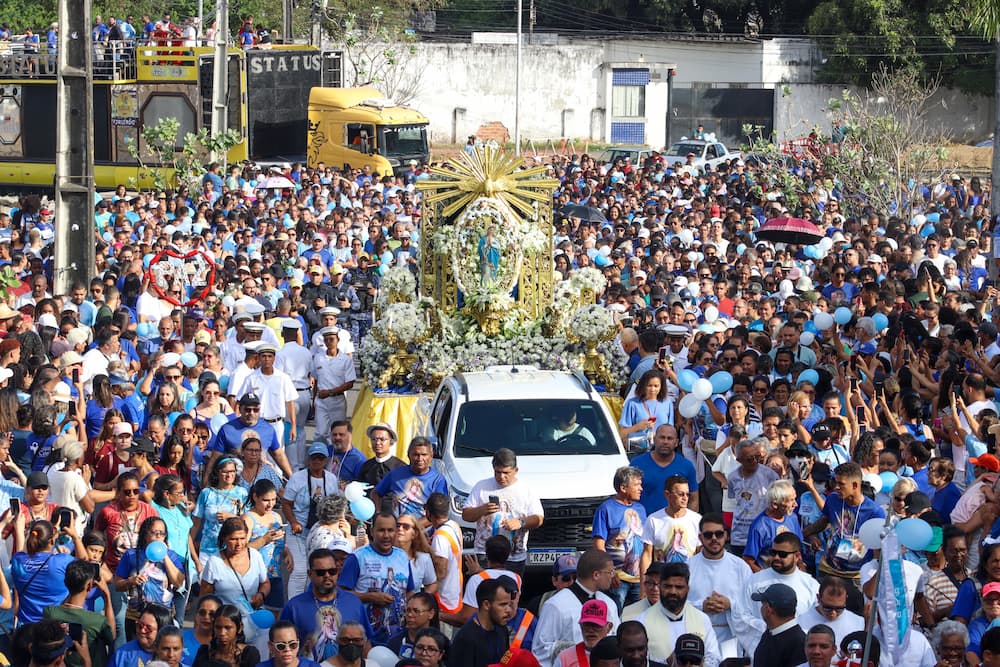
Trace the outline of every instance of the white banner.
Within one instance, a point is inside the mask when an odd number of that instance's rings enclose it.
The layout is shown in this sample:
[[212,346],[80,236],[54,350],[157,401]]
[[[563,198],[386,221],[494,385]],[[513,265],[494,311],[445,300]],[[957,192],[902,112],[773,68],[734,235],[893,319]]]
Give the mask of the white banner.
[[881,579],[877,593],[878,608],[884,641],[881,647],[882,653],[892,655],[893,665],[899,663],[911,624],[907,602],[907,594],[899,543],[895,531],[891,531],[882,541]]

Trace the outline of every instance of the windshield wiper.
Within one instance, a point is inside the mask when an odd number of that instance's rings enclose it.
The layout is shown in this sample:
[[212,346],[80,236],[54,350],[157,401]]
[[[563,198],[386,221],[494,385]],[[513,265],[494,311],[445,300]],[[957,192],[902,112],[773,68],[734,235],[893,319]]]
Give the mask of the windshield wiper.
[[456,444],[455,447],[457,449],[464,449],[470,451],[479,452],[491,456],[495,454],[495,450],[463,444]]

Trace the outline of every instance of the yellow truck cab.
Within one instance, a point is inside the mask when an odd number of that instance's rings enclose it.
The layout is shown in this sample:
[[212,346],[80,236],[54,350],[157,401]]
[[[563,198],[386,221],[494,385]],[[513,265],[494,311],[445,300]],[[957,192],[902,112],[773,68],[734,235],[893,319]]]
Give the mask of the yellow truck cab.
[[331,166],[370,167],[373,171],[383,175],[403,172],[412,159],[422,163],[429,160],[427,133],[428,119],[411,108],[395,105],[384,97],[377,89],[371,87],[339,88],[313,87],[309,93],[307,162],[311,167],[321,162]]

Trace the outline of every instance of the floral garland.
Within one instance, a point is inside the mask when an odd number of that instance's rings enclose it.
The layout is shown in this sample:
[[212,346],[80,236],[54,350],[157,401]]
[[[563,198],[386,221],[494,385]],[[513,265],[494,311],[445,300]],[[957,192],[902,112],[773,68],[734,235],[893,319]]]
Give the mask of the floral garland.
[[[482,371],[489,366],[509,364],[526,364],[549,370],[569,371],[582,370],[581,354],[586,347],[580,343],[570,343],[564,334],[543,335],[537,322],[517,330],[506,329],[503,336],[489,337],[457,320],[444,323],[445,336],[424,341],[416,350],[419,359],[414,365],[410,378],[414,387],[431,387],[442,377],[458,372]],[[389,350],[372,336],[364,338],[358,349],[362,370],[368,382],[375,386],[381,370],[387,362]],[[627,357],[619,344],[613,340],[599,344],[597,350],[603,354],[616,386],[622,386],[628,379]]]

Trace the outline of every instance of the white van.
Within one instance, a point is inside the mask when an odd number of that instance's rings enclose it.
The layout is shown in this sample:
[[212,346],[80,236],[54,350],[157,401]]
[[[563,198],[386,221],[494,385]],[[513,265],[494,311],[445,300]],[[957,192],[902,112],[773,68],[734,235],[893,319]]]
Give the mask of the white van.
[[[629,464],[614,421],[603,399],[583,374],[576,372],[546,371],[530,366],[494,366],[482,372],[458,373],[443,380],[432,402],[428,427],[434,446],[435,466],[446,477],[452,496],[452,516],[462,527],[465,552],[471,554],[475,535],[474,525],[461,520],[461,512],[473,484],[493,475],[492,458],[494,451],[506,446],[517,454],[519,480],[524,480],[542,501],[545,516],[543,525],[529,534],[527,562],[528,568],[549,568],[558,556],[592,547],[592,519],[599,505],[614,493],[613,478],[616,469]],[[554,416],[575,412],[577,428],[558,434],[554,427]]]

